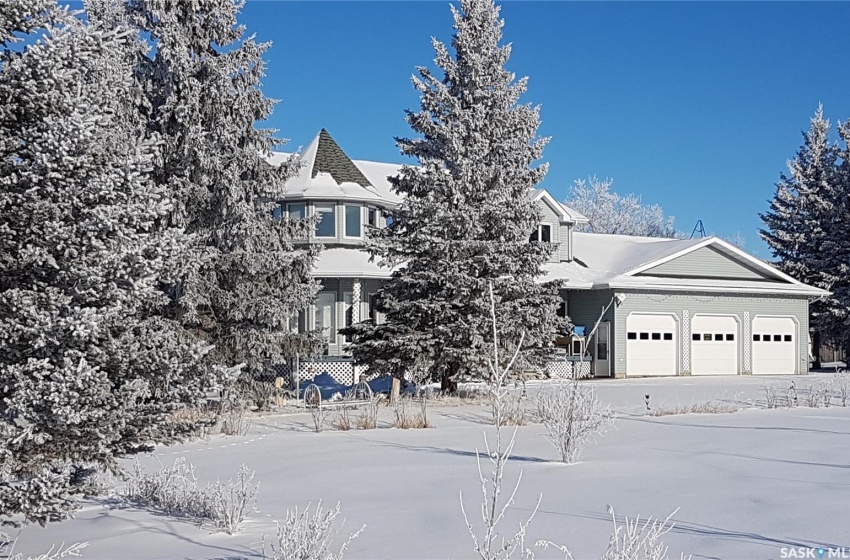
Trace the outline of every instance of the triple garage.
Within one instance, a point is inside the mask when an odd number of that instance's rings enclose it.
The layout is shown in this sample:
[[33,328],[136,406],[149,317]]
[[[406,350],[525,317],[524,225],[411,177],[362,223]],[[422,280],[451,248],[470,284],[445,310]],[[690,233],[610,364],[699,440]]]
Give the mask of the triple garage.
[[[630,313],[626,318],[625,362],[627,376],[672,376],[689,367],[690,375],[737,375],[748,371],[755,375],[772,375],[795,374],[799,372],[799,323],[794,316],[756,316],[752,318],[748,330],[737,314],[694,314],[691,319],[689,340],[681,340],[680,320],[675,314],[649,313]],[[743,357],[748,354],[750,359],[747,369]],[[683,359],[683,352],[690,354]]]

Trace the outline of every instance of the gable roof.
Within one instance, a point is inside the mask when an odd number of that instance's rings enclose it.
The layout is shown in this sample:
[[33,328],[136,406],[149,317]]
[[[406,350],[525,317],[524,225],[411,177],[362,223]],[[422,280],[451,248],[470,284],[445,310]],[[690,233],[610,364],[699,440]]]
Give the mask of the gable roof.
[[[566,287],[578,289],[638,289],[660,291],[681,291],[759,293],[817,296],[826,296],[829,292],[802,283],[754,257],[715,237],[684,240],[587,233],[575,233],[573,251],[575,260],[571,262],[552,263],[544,265],[544,280],[563,279]],[[679,277],[652,276],[649,272],[655,267],[692,253],[704,247],[710,247],[727,256],[745,263],[753,269],[762,273],[764,278],[759,280],[743,278]]]
[[543,189],[531,189],[531,197],[534,202],[541,200],[545,203],[558,215],[561,222],[585,224],[589,222],[589,219],[578,212],[566,206],[559,202],[547,191]]

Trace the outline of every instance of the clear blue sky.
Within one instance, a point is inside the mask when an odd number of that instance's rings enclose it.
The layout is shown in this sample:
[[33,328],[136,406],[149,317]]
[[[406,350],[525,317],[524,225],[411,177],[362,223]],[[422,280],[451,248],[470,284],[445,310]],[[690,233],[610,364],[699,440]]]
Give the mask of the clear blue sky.
[[[660,204],[688,234],[701,218],[708,232],[730,237],[739,231],[746,239],[745,249],[766,259],[771,255],[756,233],[780,173],[801,143],[801,134],[820,101],[833,122],[850,119],[850,2],[532,2],[515,0],[502,3],[506,40],[514,44],[508,69],[531,78],[524,101],[542,105],[541,135],[553,137],[544,155],[551,169],[542,186],[562,200],[574,179],[594,174],[613,178],[616,192],[640,194],[645,202]],[[272,41],[264,89],[267,95],[281,100],[270,123],[289,139],[288,151],[304,145],[324,126],[352,158],[403,163],[392,137],[410,135],[403,110],[418,107],[418,98],[409,81],[416,65],[434,66],[430,36],[449,41],[452,23],[447,1],[248,1],[241,19],[258,39]]]

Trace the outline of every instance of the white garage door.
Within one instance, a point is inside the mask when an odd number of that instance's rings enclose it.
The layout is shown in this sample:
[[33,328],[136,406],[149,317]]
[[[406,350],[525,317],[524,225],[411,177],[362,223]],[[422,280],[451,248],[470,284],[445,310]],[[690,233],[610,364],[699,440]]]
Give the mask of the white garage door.
[[798,329],[795,320],[789,317],[757,317],[753,320],[752,333],[752,374],[795,374],[797,370]]
[[626,324],[627,331],[626,350],[626,374],[630,376],[669,376],[677,374],[677,345],[676,340],[677,325],[673,316],[667,315],[637,314],[633,313],[627,317]]
[[691,330],[692,335],[691,348],[691,375],[714,375],[729,374],[733,375],[738,373],[738,348],[739,344],[738,323],[734,316],[714,316],[698,315],[693,318]]

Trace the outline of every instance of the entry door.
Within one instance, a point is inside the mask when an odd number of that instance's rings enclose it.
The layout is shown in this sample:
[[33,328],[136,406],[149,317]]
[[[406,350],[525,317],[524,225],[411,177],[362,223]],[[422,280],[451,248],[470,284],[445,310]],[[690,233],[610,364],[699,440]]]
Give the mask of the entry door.
[[595,377],[610,377],[610,322],[601,322],[594,337],[595,341],[594,363],[593,364]]

